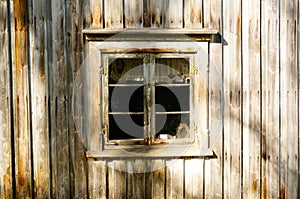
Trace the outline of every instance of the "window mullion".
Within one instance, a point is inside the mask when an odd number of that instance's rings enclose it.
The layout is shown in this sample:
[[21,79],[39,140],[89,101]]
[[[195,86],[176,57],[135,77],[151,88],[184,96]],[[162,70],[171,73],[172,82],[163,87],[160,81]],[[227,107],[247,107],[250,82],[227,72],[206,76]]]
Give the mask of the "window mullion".
[[154,60],[154,56],[150,54],[146,55],[146,60],[144,66],[144,73],[145,79],[144,94],[145,98],[144,99],[145,105],[144,109],[145,109],[145,138],[145,142],[149,145],[154,142],[155,130],[155,92],[154,94],[155,79],[154,75],[155,73]]
[[155,58],[154,54],[150,54],[150,64],[149,71],[150,81],[150,98],[151,102],[150,103],[151,107],[149,107],[150,111],[149,110],[150,114],[150,137],[151,143],[154,143],[155,131]]
[[144,70],[144,143],[147,144],[148,144],[149,132],[149,123],[148,106],[148,99],[147,95],[148,89],[148,81],[149,83],[148,73],[149,57],[147,56],[145,56],[144,61],[144,67],[143,72]]

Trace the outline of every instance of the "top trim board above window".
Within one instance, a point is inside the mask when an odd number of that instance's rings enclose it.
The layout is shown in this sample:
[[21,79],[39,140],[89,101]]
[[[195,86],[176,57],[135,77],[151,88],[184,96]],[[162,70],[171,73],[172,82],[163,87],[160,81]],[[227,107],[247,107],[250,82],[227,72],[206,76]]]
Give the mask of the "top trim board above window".
[[86,35],[86,40],[109,41],[187,41],[208,42],[220,42],[220,35],[217,30],[207,29],[174,29],[152,28],[144,28],[142,29],[85,29],[81,32]]

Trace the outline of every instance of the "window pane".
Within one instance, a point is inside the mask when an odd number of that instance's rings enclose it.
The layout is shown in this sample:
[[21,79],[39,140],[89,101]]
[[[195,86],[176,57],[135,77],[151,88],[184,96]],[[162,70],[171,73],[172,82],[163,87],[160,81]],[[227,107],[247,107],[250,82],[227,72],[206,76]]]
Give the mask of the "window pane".
[[144,79],[143,68],[143,59],[139,58],[120,58],[114,59],[110,58],[109,61],[109,84],[113,84],[120,83],[128,84],[143,83]]
[[157,105],[156,112],[168,111],[166,112],[183,111],[189,111],[190,109],[190,87],[189,85],[188,86],[184,86],[174,87],[170,86],[166,87],[164,86],[156,86],[155,89],[155,103],[161,105],[161,107]]
[[139,115],[129,115],[123,114],[125,115],[109,115],[109,140],[113,140],[132,139],[140,138],[143,139],[144,137],[144,116],[143,114]]
[[184,58],[157,58],[155,61],[155,79],[156,83],[155,90],[155,103],[156,105],[155,110],[156,114],[155,118],[156,132],[157,133],[156,137],[162,137],[166,138],[171,139],[191,138],[189,127],[190,123],[190,81],[189,60]]
[[[142,58],[122,58],[112,59],[112,58],[108,60],[109,62],[109,71],[108,75],[109,81],[109,94],[108,98],[109,102],[109,139],[112,140],[133,139],[140,138],[144,138],[144,102],[143,98],[144,88],[143,83],[144,83],[143,60]],[[140,114],[132,114],[137,112]]]
[[163,84],[167,83],[178,84],[189,83],[190,79],[189,70],[189,59],[183,58],[159,58],[155,59],[155,77],[156,83]]
[[137,87],[139,86],[129,86],[111,87],[110,85],[109,90],[109,102],[110,100],[109,107],[109,112],[143,112],[144,110],[144,102],[143,95],[144,91],[143,86]]
[[189,127],[190,121],[189,114],[156,114],[156,137],[160,137],[160,134],[164,134],[168,135],[169,139],[176,138],[178,139],[183,138],[190,138],[190,132]]

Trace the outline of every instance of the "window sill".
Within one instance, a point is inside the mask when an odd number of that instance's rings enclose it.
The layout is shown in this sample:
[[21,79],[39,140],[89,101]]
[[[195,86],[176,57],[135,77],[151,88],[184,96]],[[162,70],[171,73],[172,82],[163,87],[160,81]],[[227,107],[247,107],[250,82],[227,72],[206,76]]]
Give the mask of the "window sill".
[[137,148],[115,149],[106,149],[102,151],[87,151],[86,153],[86,157],[89,158],[101,159],[104,158],[169,158],[176,157],[180,158],[189,157],[194,157],[198,158],[209,157],[213,158],[215,155],[212,149],[200,149],[194,146],[182,146],[178,145],[176,146],[172,145],[174,146],[159,148],[145,147],[141,148]]

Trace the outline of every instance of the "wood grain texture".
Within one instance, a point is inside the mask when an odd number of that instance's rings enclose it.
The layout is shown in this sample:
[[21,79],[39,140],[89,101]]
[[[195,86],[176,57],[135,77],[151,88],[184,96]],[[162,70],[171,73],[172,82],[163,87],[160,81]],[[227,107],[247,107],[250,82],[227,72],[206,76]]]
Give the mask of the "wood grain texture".
[[[67,72],[67,94],[68,102],[67,106],[68,116],[68,130],[70,146],[70,153],[69,162],[71,166],[70,175],[70,180],[71,194],[76,198],[85,198],[87,193],[87,161],[85,157],[85,151],[87,143],[86,137],[84,135],[87,133],[82,129],[77,129],[78,125],[77,121],[74,120],[74,117],[77,110],[74,106],[72,107],[73,100],[74,96],[78,97],[77,94],[76,83],[81,83],[79,76],[77,79],[77,74],[85,67],[84,62],[84,51],[83,36],[81,32],[83,28],[83,23],[82,19],[83,15],[82,2],[78,0],[74,1],[67,1],[66,6],[66,17],[67,21],[66,26],[66,51],[68,55],[66,58]],[[78,116],[84,117],[81,111]],[[83,103],[78,106],[84,107],[84,99]],[[101,20],[96,18],[95,20],[99,20],[99,24]]]
[[105,24],[105,28],[111,29],[122,28],[123,28],[123,17],[124,11],[123,4],[123,0],[104,0],[104,8]]
[[263,88],[263,121],[263,141],[262,139],[263,147],[262,156],[263,160],[262,165],[263,169],[262,174],[263,175],[262,182],[262,197],[271,198],[279,197],[279,146],[279,26],[278,19],[279,15],[278,10],[278,5],[279,1],[275,0],[272,0],[262,3],[262,16],[265,17],[261,19],[262,27],[262,68],[263,76],[262,80]]
[[108,178],[107,182],[108,184],[108,198],[116,198],[114,199],[122,198],[126,198],[126,179],[127,175],[126,170],[126,161],[124,160],[115,160],[107,162]]
[[29,26],[30,28],[30,39],[31,47],[30,45],[31,78],[31,82],[32,122],[33,149],[34,169],[34,185],[35,197],[45,198],[50,196],[50,185],[49,150],[49,136],[47,121],[48,123],[48,116],[47,83],[47,65],[45,56],[47,55],[46,48],[46,20],[47,16],[45,11],[46,5],[45,1],[32,1],[30,8]]
[[[82,136],[86,136],[87,142],[87,149],[93,150],[97,150],[101,149],[101,135],[103,127],[103,122],[101,118],[102,111],[101,107],[102,103],[100,99],[100,89],[102,89],[102,80],[100,76],[101,59],[101,55],[98,50],[91,45],[87,52],[86,56],[89,58],[96,57],[89,62],[81,69],[80,78],[83,82],[81,95],[78,96],[81,100],[81,107],[83,107],[82,117],[84,118],[82,122],[84,132]],[[105,175],[106,175],[106,161],[94,161],[93,159],[89,159],[89,168],[88,172],[89,180],[89,187],[88,185],[89,193],[90,198],[105,198],[108,190],[106,190],[107,183]],[[102,180],[97,180],[100,178]]]
[[162,159],[147,159],[145,163],[146,163],[146,170],[147,172],[145,178],[146,176],[146,194],[145,198],[152,198],[157,199],[164,198],[165,194],[165,161]]
[[184,27],[187,28],[202,28],[203,20],[202,0],[184,0]]
[[11,105],[10,100],[10,85],[9,81],[11,77],[9,71],[9,46],[8,29],[8,16],[10,13],[7,6],[7,1],[2,0],[0,3],[0,49],[2,49],[0,55],[0,100],[2,103],[0,107],[0,138],[1,142],[0,147],[0,198],[12,198],[13,194],[12,189],[12,176],[11,151],[11,120],[10,109]]
[[184,161],[185,167],[185,173],[184,177],[185,187],[185,194],[184,192],[185,198],[204,198],[203,192],[204,193],[203,187],[204,179],[204,163],[203,165],[204,160],[202,159],[189,159],[191,160],[186,160]]
[[99,28],[99,29],[103,28],[103,21],[104,17],[103,8],[104,5],[102,3],[104,2],[101,0],[90,0],[90,5],[89,9],[87,13],[90,13],[89,18],[90,20],[89,25],[93,28]]
[[53,41],[52,48],[52,56],[50,74],[51,74],[50,78],[51,108],[51,118],[52,130],[51,134],[52,138],[52,163],[53,195],[54,197],[63,198],[71,196],[71,191],[69,159],[70,152],[69,147],[68,114],[67,86],[66,45],[66,37],[65,33],[66,23],[65,3],[60,1],[52,1],[52,37]]
[[[91,1],[92,0],[84,0],[82,3],[82,10],[83,14],[81,20],[84,28],[88,28],[87,27],[91,28],[92,26],[93,19],[92,12],[93,14],[92,8],[93,10],[93,5]],[[104,14],[102,11],[102,17],[104,20]],[[103,23],[102,25],[102,29],[104,27]],[[99,12],[101,12],[97,10],[97,14]],[[102,19],[101,21],[103,21]]]
[[128,195],[126,196],[129,198],[145,198],[146,191],[145,176],[146,176],[145,173],[146,172],[145,168],[145,163],[144,159],[132,159],[134,160],[129,160],[126,162],[127,166],[127,191]]
[[252,198],[260,198],[260,176],[260,144],[261,132],[260,127],[261,123],[260,118],[260,71],[260,25],[259,10],[255,9],[260,7],[260,1],[250,1],[243,4],[243,9],[250,7],[251,9],[244,11],[246,17],[243,20],[243,36],[245,36],[243,42],[243,95],[243,108],[244,114],[243,143],[244,155],[243,159],[244,167],[244,179],[245,196]]
[[193,77],[194,83],[194,92],[195,94],[191,96],[196,99],[193,105],[194,110],[196,110],[194,113],[194,118],[196,129],[196,133],[195,135],[197,139],[198,145],[203,149],[209,149],[209,142],[208,119],[208,96],[209,78],[208,74],[209,60],[208,55],[209,57],[209,45],[206,43],[200,43],[199,45],[200,47],[195,58]]
[[204,197],[209,199],[214,198],[214,194],[213,194],[211,189],[212,187],[211,188],[211,183],[206,183],[206,181],[209,182],[211,181],[211,164],[210,159],[206,158],[204,160],[204,169],[205,167],[204,176]]
[[204,8],[203,27],[206,28],[210,28],[218,30],[221,30],[222,26],[221,21],[221,13],[222,15],[221,8],[221,1],[219,0],[203,0]]
[[164,21],[164,27],[167,28],[182,28],[183,26],[183,15],[182,17],[183,9],[183,1],[181,0],[168,0],[164,1],[164,7],[165,9],[164,14],[165,12]]
[[143,0],[124,0],[124,6],[125,24],[125,28],[139,28],[143,27]]
[[[210,44],[209,65],[209,109],[209,120],[210,140],[210,144],[214,151],[217,157],[210,160],[211,164],[211,181],[204,180],[211,185],[211,190],[214,198],[222,198],[222,184],[223,186],[222,177],[222,134],[221,130],[222,124],[222,84],[219,79],[222,79],[222,59],[220,58],[222,55],[222,44]],[[220,180],[214,180],[218,178]]]
[[280,1],[281,14],[280,23],[280,36],[281,34],[280,53],[281,57],[280,62],[280,74],[281,112],[281,118],[280,147],[280,197],[291,198],[299,197],[297,191],[292,186],[298,187],[298,159],[296,155],[298,151],[297,120],[298,116],[297,111],[297,102],[298,96],[296,95],[297,85],[297,70],[295,50],[296,50],[296,37],[295,33],[296,15],[296,2],[292,0],[288,0],[284,1]]
[[224,198],[241,198],[241,125],[241,74],[241,5],[241,1],[237,0],[238,1],[224,1],[224,22],[223,26],[224,30],[224,37],[229,45],[224,46],[224,75],[225,79],[224,86],[224,92],[225,96],[224,103],[225,118],[224,125]]
[[30,130],[29,107],[29,96],[28,61],[28,23],[27,0],[17,1],[18,0],[11,2],[11,7],[14,11],[10,18],[14,19],[15,26],[11,28],[14,35],[12,43],[13,65],[13,84],[14,122],[14,128],[15,138],[14,143],[15,147],[16,177],[16,197],[23,198],[32,196],[32,182],[31,178],[32,170],[30,162],[31,162],[30,145],[31,147],[30,138]]
[[280,107],[280,114],[279,118],[280,122],[279,133],[279,143],[280,141],[279,148],[279,178],[280,176],[279,183],[279,197],[284,198],[287,196],[287,180],[288,182],[287,175],[287,148],[286,144],[288,139],[288,118],[287,114],[288,110],[287,97],[287,93],[289,88],[287,84],[288,78],[287,80],[288,50],[287,42],[289,36],[287,32],[287,13],[288,0],[284,0],[279,2],[280,8],[280,17],[279,21],[280,33],[279,31],[280,37],[279,49],[280,51],[280,60],[279,64],[280,76],[279,75],[280,81],[279,87]]
[[107,198],[107,194],[106,196],[108,190],[106,189],[107,187],[106,176],[107,174],[106,161],[96,161],[92,159],[88,159],[88,194],[89,198],[99,198],[103,199]]
[[[164,1],[160,0],[148,0],[149,4],[149,9],[150,25],[151,27],[158,28],[164,27],[164,21],[163,19],[165,11],[164,8]],[[146,27],[148,27],[147,25]]]
[[167,160],[166,163],[166,183],[166,197],[169,198],[183,198],[184,196],[184,189],[183,185],[184,177],[184,160],[182,159],[174,159],[172,160]]

